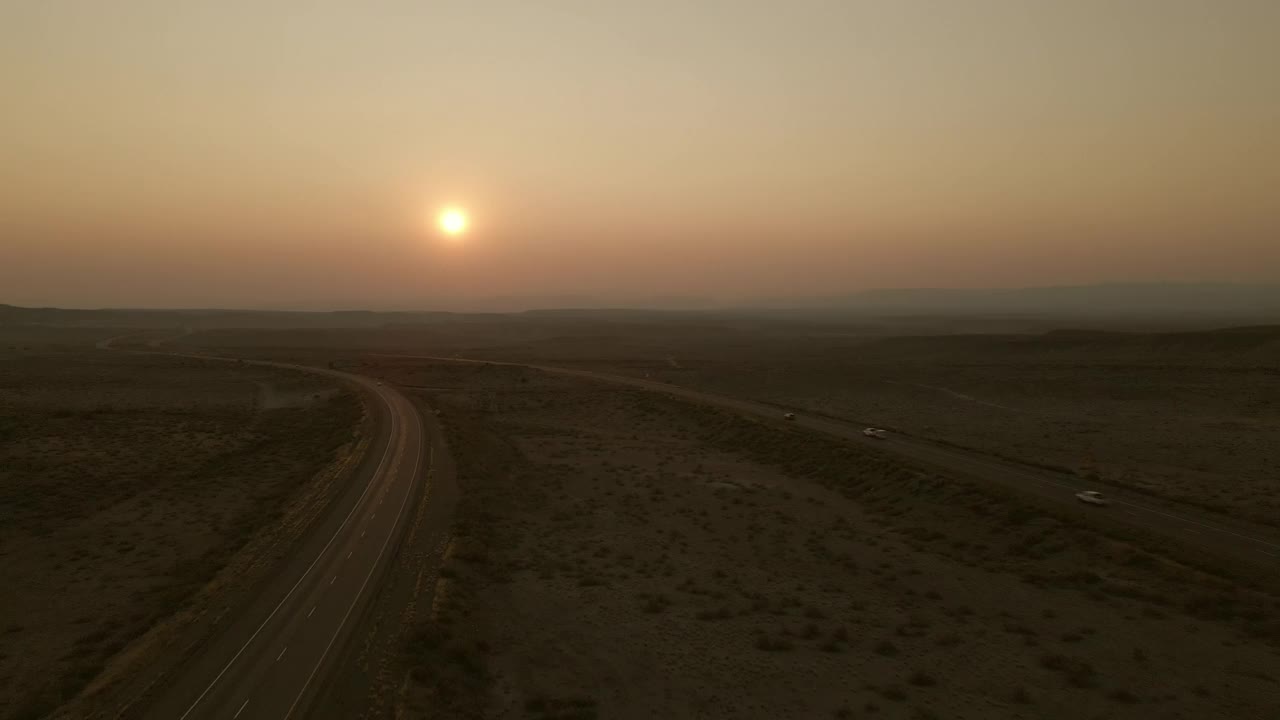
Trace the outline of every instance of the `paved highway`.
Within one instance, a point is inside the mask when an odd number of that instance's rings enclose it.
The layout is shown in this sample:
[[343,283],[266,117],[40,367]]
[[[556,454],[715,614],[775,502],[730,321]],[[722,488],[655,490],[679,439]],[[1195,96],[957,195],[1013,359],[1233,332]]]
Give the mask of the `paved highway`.
[[[281,562],[272,578],[245,608],[236,608],[205,647],[180,667],[144,711],[145,717],[185,720],[213,718],[240,720],[266,719],[277,720],[303,716],[335,663],[394,552],[425,478],[431,475],[436,444],[424,444],[424,427],[417,409],[400,393],[368,378],[325,369],[259,361],[242,361],[321,374],[359,384],[372,398],[378,429],[351,485],[292,557]],[[178,354],[182,357],[229,361],[234,359]],[[111,350],[113,338],[98,345]]]
[[[1271,572],[1280,572],[1280,530],[1193,508],[1180,507],[1110,486],[1093,486],[1078,477],[1038,469],[890,432],[884,440],[863,436],[864,425],[796,412],[796,419],[788,423],[907,457],[917,463],[999,484],[1062,506],[1105,523],[1139,528],[1172,538],[1185,544]],[[690,389],[663,382],[574,368],[567,368],[452,357],[399,355],[395,356],[439,361],[526,367],[549,373],[636,387],[708,405],[765,417],[781,423],[784,410],[772,405]],[[1074,498],[1077,491],[1101,489],[1112,503],[1104,509],[1085,505]]]
[[343,645],[380,575],[391,558],[422,475],[430,473],[434,452],[430,445],[424,454],[422,421],[413,405],[399,393],[358,376],[344,375],[346,379],[362,384],[383,404],[378,413],[385,428],[368,452],[376,461],[349,509],[330,533],[326,527],[278,571],[275,582],[250,607],[242,609],[214,642],[188,664],[147,712],[148,717],[196,720],[201,718],[268,719],[279,720],[302,715]]

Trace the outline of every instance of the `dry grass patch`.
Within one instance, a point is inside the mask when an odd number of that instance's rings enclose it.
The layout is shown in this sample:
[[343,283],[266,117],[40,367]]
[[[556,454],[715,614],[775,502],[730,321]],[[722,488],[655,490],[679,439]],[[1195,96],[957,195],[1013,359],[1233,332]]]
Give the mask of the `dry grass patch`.
[[[278,521],[289,498],[350,442],[362,409],[352,394],[332,394],[326,385],[286,372],[152,356],[70,352],[14,355],[0,362],[0,565],[0,575],[8,580],[1,595],[10,621],[3,645],[16,651],[0,655],[0,682],[7,690],[0,701],[0,717],[39,717],[76,694],[124,647],[177,609],[265,524]],[[331,393],[308,407],[261,410],[257,382]]]

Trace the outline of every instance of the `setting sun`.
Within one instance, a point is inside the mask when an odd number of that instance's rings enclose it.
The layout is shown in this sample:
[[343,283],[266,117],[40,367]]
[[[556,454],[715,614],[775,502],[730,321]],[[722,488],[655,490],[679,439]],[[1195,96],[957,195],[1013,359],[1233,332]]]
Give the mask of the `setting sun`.
[[461,209],[455,208],[448,208],[441,212],[439,216],[438,222],[441,229],[444,233],[451,236],[455,236],[459,235],[465,231],[468,224],[468,220],[466,215]]

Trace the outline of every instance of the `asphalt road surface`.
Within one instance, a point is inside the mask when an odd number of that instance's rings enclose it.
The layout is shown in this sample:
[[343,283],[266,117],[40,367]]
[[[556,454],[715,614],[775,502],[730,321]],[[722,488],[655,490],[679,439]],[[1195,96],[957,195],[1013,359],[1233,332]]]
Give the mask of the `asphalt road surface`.
[[[416,408],[397,391],[365,377],[324,369],[261,361],[245,361],[210,356],[163,353],[200,359],[276,366],[336,377],[360,385],[378,401],[372,404],[378,430],[356,472],[355,479],[294,554],[282,562],[265,588],[244,608],[231,609],[209,643],[179,668],[144,712],[145,717],[186,720],[215,718],[279,720],[307,715],[310,705],[338,657],[391,558],[424,479],[432,473],[435,446],[424,442],[424,425]],[[98,345],[111,350],[113,338]]]
[[373,468],[362,468],[358,494],[345,513],[334,513],[335,527],[314,532],[309,542],[277,571],[275,579],[251,606],[240,611],[216,639],[184,668],[147,712],[148,717],[194,720],[201,718],[280,719],[301,716],[337,657],[394,550],[421,477],[431,471],[433,449],[423,441],[423,425],[416,409],[399,393],[361,377],[348,375],[344,378],[367,386],[383,404],[378,413],[383,427],[368,453]]
[[[396,355],[402,357],[440,361],[529,367],[543,372],[641,388],[716,407],[733,410],[824,433],[909,458],[916,463],[995,483],[1064,507],[1099,522],[1121,527],[1137,527],[1220,557],[1226,557],[1270,573],[1280,572],[1280,530],[1218,514],[1181,506],[1109,486],[1091,485],[1088,481],[1063,473],[1055,473],[890,432],[883,440],[863,436],[865,426],[795,410],[796,418],[788,422],[781,417],[788,410],[764,403],[709,393],[652,380],[581,369],[451,357]],[[1111,502],[1107,507],[1088,506],[1076,499],[1074,494],[1086,490],[1101,490]]]

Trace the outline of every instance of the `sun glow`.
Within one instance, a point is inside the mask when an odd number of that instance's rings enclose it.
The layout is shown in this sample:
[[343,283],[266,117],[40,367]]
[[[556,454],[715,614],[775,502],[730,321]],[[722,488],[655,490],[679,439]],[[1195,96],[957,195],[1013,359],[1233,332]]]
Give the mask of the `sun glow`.
[[446,235],[453,236],[459,236],[465,231],[468,225],[468,219],[464,211],[458,208],[446,208],[439,214],[438,221],[439,227]]

